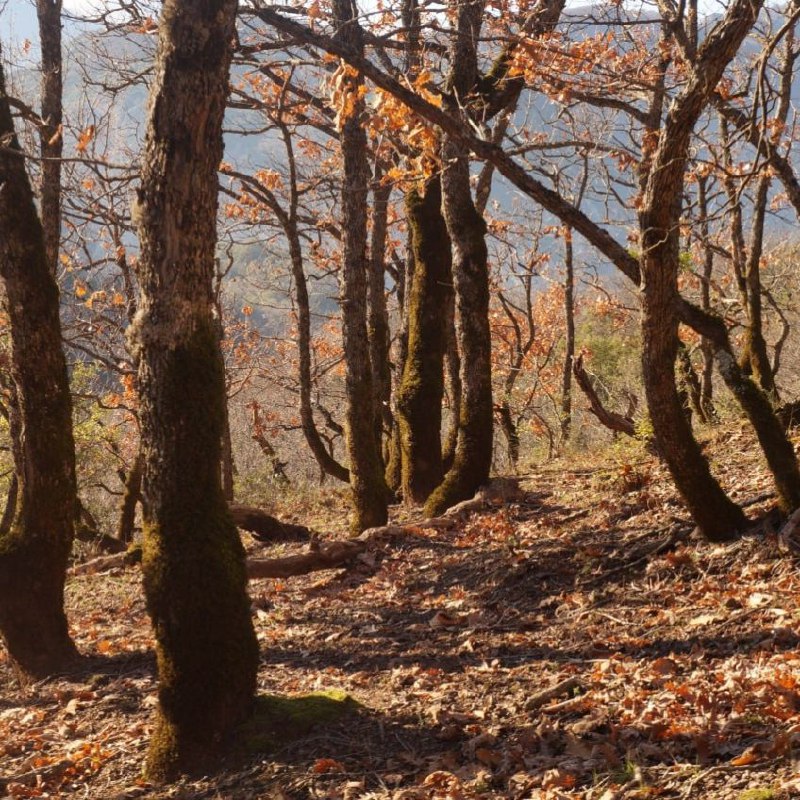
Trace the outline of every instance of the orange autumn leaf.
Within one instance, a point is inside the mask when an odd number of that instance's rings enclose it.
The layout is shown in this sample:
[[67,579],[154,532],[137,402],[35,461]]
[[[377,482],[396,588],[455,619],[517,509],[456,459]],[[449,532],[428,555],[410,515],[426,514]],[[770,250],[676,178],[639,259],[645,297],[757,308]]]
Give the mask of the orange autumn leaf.
[[320,774],[336,772],[344,772],[344,766],[340,762],[330,758],[321,758],[315,762],[312,768],[312,772],[316,774]]
[[76,148],[79,153],[84,153],[90,142],[91,142],[95,135],[95,126],[91,123],[79,136]]

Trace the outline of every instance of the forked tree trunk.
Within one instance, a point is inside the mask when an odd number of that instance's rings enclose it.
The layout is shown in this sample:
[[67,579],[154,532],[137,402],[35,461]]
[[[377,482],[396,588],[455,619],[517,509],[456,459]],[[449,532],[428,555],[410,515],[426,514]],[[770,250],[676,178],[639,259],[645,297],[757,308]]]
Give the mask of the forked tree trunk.
[[404,500],[409,503],[424,503],[443,478],[441,438],[442,406],[444,387],[443,367],[446,341],[446,317],[443,313],[451,280],[451,246],[446,225],[441,213],[441,185],[437,176],[426,181],[424,187],[410,191],[406,197],[407,220],[411,234],[411,249],[414,265],[410,286],[406,287],[407,297],[408,338],[406,359],[396,397],[397,415],[401,453],[401,483]]
[[[366,133],[362,125],[364,103],[359,94],[364,77],[348,72],[341,77],[346,93],[352,97],[353,109],[341,123],[340,139],[343,161],[343,179],[341,200],[343,249],[342,293],[346,404],[346,436],[354,510],[352,529],[357,532],[386,523],[389,492],[385,480],[380,444],[375,435],[375,415],[367,321],[367,208],[369,176]],[[337,27],[335,39],[357,53],[363,53],[363,37],[353,0],[333,0],[334,23]]]
[[129,335],[139,366],[144,511],[143,578],[148,610],[154,625],[159,679],[159,705],[145,772],[151,780],[168,780],[181,773],[206,772],[218,759],[225,736],[251,712],[259,654],[247,596],[244,551],[223,495],[220,474],[221,445],[226,403],[224,369],[212,308],[218,186],[217,171],[222,155],[222,122],[228,91],[228,77],[237,0],[167,0],[163,6],[137,207],[141,248],[137,271],[141,290],[140,305]]
[[[488,254],[485,240],[486,224],[476,208],[471,194],[469,149],[445,132],[442,141],[442,189],[444,214],[453,248],[453,272],[457,313],[457,332],[461,365],[461,402],[458,438],[454,461],[443,482],[429,498],[424,509],[429,516],[435,516],[456,503],[469,498],[488,478],[492,459],[493,417],[491,374],[491,338],[488,318],[489,298]],[[450,113],[457,115],[476,84],[478,72],[477,49],[484,7],[483,1],[458,6],[456,24],[451,41],[451,71],[444,103]]]
[[0,138],[6,145],[0,152],[0,267],[11,334],[11,371],[17,397],[11,435],[18,490],[13,520],[7,533],[0,537],[0,632],[13,662],[22,673],[41,678],[60,670],[77,654],[67,629],[63,596],[67,562],[73,539],[77,503],[70,391],[60,329],[58,289],[50,269],[42,225],[38,215],[5,93],[4,76],[0,65]]

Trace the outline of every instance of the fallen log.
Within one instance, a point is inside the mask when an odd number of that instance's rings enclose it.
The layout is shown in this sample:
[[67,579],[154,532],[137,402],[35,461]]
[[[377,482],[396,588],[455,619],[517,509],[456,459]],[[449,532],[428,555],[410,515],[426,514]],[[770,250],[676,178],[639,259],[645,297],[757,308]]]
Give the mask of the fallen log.
[[[496,479],[480,489],[475,498],[448,509],[444,515],[398,525],[391,525],[367,529],[354,539],[324,543],[312,538],[309,550],[300,554],[275,558],[249,558],[246,563],[248,579],[271,578],[287,578],[324,570],[344,568],[352,565],[371,545],[382,544],[392,540],[412,535],[418,529],[446,529],[456,525],[461,514],[495,506],[504,501],[519,499],[523,495],[516,481]],[[284,523],[256,508],[233,504],[230,508],[237,526],[256,534],[258,538],[284,541],[311,538],[311,532],[304,526]],[[71,575],[85,575],[131,565],[131,551],[117,555],[99,558],[73,568]]]
[[308,541],[311,536],[310,530],[304,526],[283,522],[258,508],[239,504],[230,504],[229,508],[234,522],[237,527],[250,533],[261,542],[291,541]]
[[366,549],[366,543],[359,541],[337,541],[326,544],[313,546],[308,552],[297,555],[271,559],[247,559],[247,574],[249,579],[262,578],[285,578],[308,574],[312,572],[350,566]]

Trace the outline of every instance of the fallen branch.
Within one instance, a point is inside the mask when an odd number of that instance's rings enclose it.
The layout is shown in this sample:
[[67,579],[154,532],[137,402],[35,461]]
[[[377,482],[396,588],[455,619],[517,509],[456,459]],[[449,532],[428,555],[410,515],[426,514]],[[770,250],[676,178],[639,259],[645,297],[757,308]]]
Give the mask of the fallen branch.
[[284,541],[307,541],[310,537],[310,531],[307,527],[283,522],[260,509],[253,507],[237,504],[231,504],[229,508],[235,524],[239,528],[249,532],[261,541],[269,542]]
[[539,693],[529,698],[525,705],[526,711],[533,711],[538,709],[545,705],[555,698],[568,694],[580,686],[578,678],[573,676],[560,682],[554,686]]
[[359,541],[338,541],[320,545],[316,545],[306,553],[298,555],[272,559],[247,559],[247,578],[284,578],[308,574],[312,572],[349,566],[366,550],[366,543]]
[[134,548],[125,552],[117,553],[92,559],[84,563],[73,566],[70,570],[70,574],[74,576],[79,576],[106,572],[118,568],[124,568],[128,566],[133,566],[141,561],[141,549]]

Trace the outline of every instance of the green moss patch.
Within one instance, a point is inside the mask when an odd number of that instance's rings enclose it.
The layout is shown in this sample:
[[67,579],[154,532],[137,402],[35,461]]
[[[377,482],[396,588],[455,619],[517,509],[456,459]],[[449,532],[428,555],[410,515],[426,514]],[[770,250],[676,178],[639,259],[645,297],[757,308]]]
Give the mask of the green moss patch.
[[750,789],[746,790],[740,794],[738,800],[776,800],[777,796],[776,792],[772,789],[767,788],[765,789]]
[[362,706],[345,692],[336,690],[297,696],[261,695],[257,698],[253,717],[241,726],[238,737],[243,749],[248,753],[273,751],[320,728],[357,711]]

